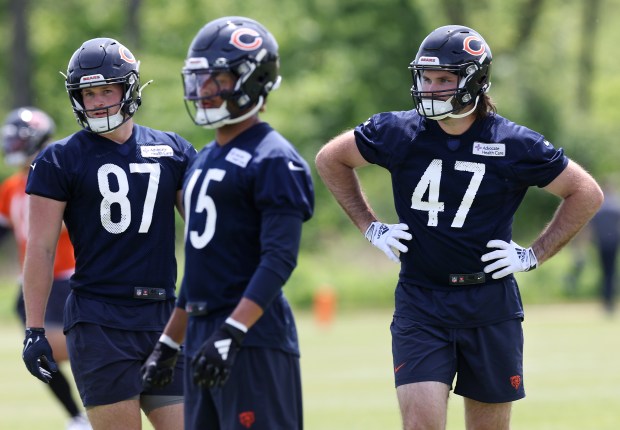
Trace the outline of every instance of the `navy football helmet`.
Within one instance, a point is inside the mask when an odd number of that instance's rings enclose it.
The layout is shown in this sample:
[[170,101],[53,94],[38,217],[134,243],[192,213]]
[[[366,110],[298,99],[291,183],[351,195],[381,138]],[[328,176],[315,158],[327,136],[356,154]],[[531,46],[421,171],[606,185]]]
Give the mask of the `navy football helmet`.
[[[117,41],[110,38],[95,38],[87,41],[74,53],[69,62],[66,77],[66,88],[78,123],[85,129],[91,132],[105,134],[117,128],[130,119],[136,112],[141,103],[141,90],[139,80],[139,63],[128,49]],[[102,118],[89,118],[83,102],[81,91],[85,88],[113,84],[121,84],[123,88],[123,96],[118,104],[107,106],[108,109],[120,105],[119,113]]]
[[[262,107],[269,92],[277,88],[280,84],[278,45],[271,33],[262,25],[256,21],[244,17],[232,16],[217,19],[206,24],[197,34],[190,45],[182,72],[185,104],[189,115],[196,124],[208,128],[217,128],[227,124],[232,124],[240,122],[255,114]],[[217,74],[230,71],[237,80],[232,90],[221,90],[216,94],[204,98],[201,93],[202,86]],[[218,108],[204,108],[202,101],[216,96],[221,97],[225,102]]]
[[29,162],[31,157],[37,153],[51,138],[55,130],[55,124],[51,117],[40,109],[29,107],[24,107],[13,110],[9,113],[2,128],[2,148],[6,164],[13,166],[22,166]]
[[[415,58],[409,65],[412,74],[413,82],[411,93],[416,109],[420,115],[437,120],[449,117],[458,118],[466,116],[474,112],[481,96],[489,90],[492,58],[491,50],[480,34],[470,28],[457,25],[450,25],[437,28],[424,39]],[[447,71],[459,76],[458,87],[453,90],[445,91],[422,91],[422,75],[425,70],[442,71]],[[472,109],[462,112],[465,107],[471,105]]]

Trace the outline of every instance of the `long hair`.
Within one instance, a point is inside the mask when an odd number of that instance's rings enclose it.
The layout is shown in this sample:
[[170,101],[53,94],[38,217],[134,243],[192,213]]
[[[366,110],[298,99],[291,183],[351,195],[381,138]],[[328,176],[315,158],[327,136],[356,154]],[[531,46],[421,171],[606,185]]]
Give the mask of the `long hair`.
[[475,114],[477,119],[482,119],[486,117],[490,113],[497,113],[497,109],[495,104],[492,99],[488,94],[484,93],[485,94],[481,94]]

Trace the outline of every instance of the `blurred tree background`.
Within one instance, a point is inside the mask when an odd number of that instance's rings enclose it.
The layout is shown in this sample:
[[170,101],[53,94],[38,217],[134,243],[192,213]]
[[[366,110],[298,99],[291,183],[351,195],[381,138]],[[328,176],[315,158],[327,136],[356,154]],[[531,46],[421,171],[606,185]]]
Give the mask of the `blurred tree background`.
[[[601,179],[613,179],[620,156],[620,145],[615,143],[620,130],[620,74],[613,73],[619,62],[615,45],[620,35],[620,0],[479,0],[474,2],[461,0],[384,0],[379,4],[371,0],[276,0],[211,2],[206,0],[108,0],[104,2],[87,2],[80,0],[0,0],[0,100],[0,118],[17,106],[32,105],[48,111],[57,123],[57,138],[77,131],[62,77],[72,53],[87,39],[101,36],[116,38],[128,47],[141,62],[141,82],[154,81],[143,93],[143,105],[135,118],[140,124],[180,133],[200,148],[212,139],[212,133],[195,126],[185,113],[180,72],[187,49],[195,33],[208,21],[226,15],[244,15],[260,21],[273,33],[280,44],[282,87],[271,95],[264,118],[296,145],[312,166],[318,149],[334,135],[361,122],[377,111],[411,109],[409,64],[423,38],[437,26],[460,23],[478,30],[490,45],[494,58],[491,93],[502,115],[538,131]],[[302,255],[294,278],[301,287],[289,294],[302,305],[310,302],[312,291],[323,284],[334,285],[343,297],[377,303],[373,290],[383,290],[382,297],[389,305],[397,268],[365,244],[313,171],[316,189],[316,214],[305,228]],[[528,243],[551,215],[558,201],[534,189],[526,198],[515,220],[515,240]],[[360,173],[371,202],[386,222],[395,222],[389,180],[381,169],[363,169]],[[1,165],[0,178],[6,177],[11,170]],[[557,278],[544,279],[545,284],[558,282]]]

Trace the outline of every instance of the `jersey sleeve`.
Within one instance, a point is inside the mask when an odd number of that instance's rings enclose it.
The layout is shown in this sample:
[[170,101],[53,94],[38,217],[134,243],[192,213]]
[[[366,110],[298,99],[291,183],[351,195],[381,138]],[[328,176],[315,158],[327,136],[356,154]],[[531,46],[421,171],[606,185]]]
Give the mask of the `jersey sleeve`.
[[63,160],[61,151],[62,145],[58,144],[52,144],[44,149],[35,159],[31,166],[26,188],[26,193],[49,198],[59,201],[69,201],[69,184],[68,173],[65,167],[67,165]]
[[355,128],[354,133],[356,140],[357,147],[364,159],[370,163],[379,165],[387,169],[391,168],[394,162],[397,162],[407,148],[406,144],[412,141],[417,130],[419,128],[420,118],[417,114],[410,111],[401,111],[399,112],[386,112],[375,114],[366,121]]
[[356,139],[356,143],[359,150],[364,159],[370,163],[385,166],[389,165],[389,156],[385,150],[385,145],[381,138],[380,126],[381,120],[381,114],[378,114],[371,117],[366,121],[355,128],[354,133]]
[[569,159],[565,156],[562,148],[557,149],[541,135],[537,135],[537,139],[526,141],[526,152],[517,162],[512,164],[511,168],[515,177],[525,186],[530,186],[545,187],[557,177],[566,167]]
[[301,238],[302,223],[312,217],[314,202],[314,191],[308,164],[296,152],[285,149],[281,151],[277,150],[257,162],[257,168],[255,186],[255,203],[261,214],[261,228],[260,239],[261,255],[259,265],[252,277],[244,295],[257,303],[265,309],[277,295],[295,267]]
[[295,158],[282,156],[264,159],[259,164],[255,185],[255,203],[262,213],[285,213],[299,216],[305,221],[312,217],[314,206],[314,194],[313,185],[308,165],[300,156]]

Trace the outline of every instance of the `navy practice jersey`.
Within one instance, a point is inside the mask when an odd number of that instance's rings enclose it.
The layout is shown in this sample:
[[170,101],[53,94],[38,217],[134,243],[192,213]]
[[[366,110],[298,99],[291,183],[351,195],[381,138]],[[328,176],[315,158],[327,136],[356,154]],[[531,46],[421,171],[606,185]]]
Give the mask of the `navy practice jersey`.
[[[184,202],[186,218],[185,235],[185,270],[178,306],[188,302],[206,302],[209,314],[215,318],[229,315],[240,300],[259,265],[286,281],[292,269],[289,264],[280,264],[278,251],[266,253],[263,247],[270,234],[269,228],[263,228],[263,221],[274,216],[296,217],[302,222],[312,217],[314,202],[313,183],[308,165],[291,144],[266,123],[259,123],[244,132],[222,147],[212,142],[200,151],[190,164],[185,176],[184,187]],[[296,352],[297,342],[292,314],[282,292],[278,291],[265,313],[251,329],[243,344],[247,346],[268,346]],[[299,242],[298,231],[288,239],[294,243],[295,260]]]
[[134,124],[132,137],[122,145],[98,135],[82,130],[45,148],[33,163],[27,186],[27,193],[67,202],[64,219],[75,249],[76,270],[70,282],[74,291],[120,303],[136,301],[133,297],[135,287],[164,288],[168,297],[174,297],[176,278],[175,239],[175,212],[176,192],[181,189],[183,176],[189,160],[196,153],[191,144],[176,134],[155,130]]
[[[561,149],[556,149],[541,135],[495,114],[488,115],[484,120],[477,120],[466,133],[456,136],[446,134],[434,120],[426,120],[413,111],[378,113],[355,129],[357,145],[366,161],[385,167],[391,174],[394,202],[399,221],[408,225],[413,238],[406,242],[409,251],[400,255],[401,264],[400,281],[425,288],[455,291],[459,288],[449,285],[450,274],[472,274],[482,272],[485,265],[480,256],[492,250],[486,247],[488,241],[498,239],[511,242],[513,217],[529,186],[545,187],[564,170],[568,162]],[[503,280],[494,280],[487,274],[486,283],[514,283],[513,276]]]

